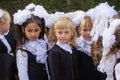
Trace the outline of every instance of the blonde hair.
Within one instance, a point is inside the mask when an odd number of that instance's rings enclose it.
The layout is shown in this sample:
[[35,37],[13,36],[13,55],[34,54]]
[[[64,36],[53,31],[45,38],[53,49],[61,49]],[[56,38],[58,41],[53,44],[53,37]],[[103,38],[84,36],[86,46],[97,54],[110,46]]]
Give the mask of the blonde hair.
[[[81,28],[88,28],[88,27],[91,27],[92,28],[93,26],[92,20],[90,16],[85,16],[84,19],[81,21],[80,26],[78,28],[79,31]],[[80,35],[80,34],[77,34]],[[78,32],[78,33],[80,33]]]
[[71,21],[69,17],[63,17],[59,18],[54,24],[53,27],[51,27],[49,35],[49,40],[50,40],[52,47],[57,41],[57,39],[55,35],[55,30],[58,29],[63,29],[70,28],[72,30],[73,34],[71,37],[70,43],[74,46],[75,46],[75,44],[76,32],[74,23]]
[[11,17],[8,11],[4,10],[1,10],[3,14],[1,18],[0,19],[0,23],[1,21],[4,25],[9,19],[11,22]]
[[102,54],[103,50],[102,52],[103,47],[102,42],[102,36],[99,36],[97,41],[93,42],[91,45],[91,52],[93,61],[96,66],[99,65],[100,59],[101,61]]

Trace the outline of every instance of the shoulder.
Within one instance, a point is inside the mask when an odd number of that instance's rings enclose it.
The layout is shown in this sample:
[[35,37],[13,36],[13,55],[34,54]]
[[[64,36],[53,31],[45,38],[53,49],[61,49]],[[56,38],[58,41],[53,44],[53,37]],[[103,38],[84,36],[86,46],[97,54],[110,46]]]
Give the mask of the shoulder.
[[55,54],[55,55],[60,53],[64,51],[59,47],[59,46],[55,44],[48,52],[48,54]]
[[27,50],[26,50],[19,48],[16,50],[16,56],[27,56]]

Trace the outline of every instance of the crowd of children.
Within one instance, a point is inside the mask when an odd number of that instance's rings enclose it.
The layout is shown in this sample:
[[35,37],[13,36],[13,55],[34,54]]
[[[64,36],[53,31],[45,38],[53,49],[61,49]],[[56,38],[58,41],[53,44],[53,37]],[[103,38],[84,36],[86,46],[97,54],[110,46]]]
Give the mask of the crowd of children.
[[6,10],[0,9],[0,66],[0,80],[120,80],[120,52],[120,14],[113,7],[109,6],[107,2],[105,3],[101,3],[94,8],[90,9],[86,12],[82,11],[78,11],[66,13],[62,12],[57,12],[53,14],[49,14],[42,6],[36,5],[32,3],[28,5],[22,10],[18,10],[13,16],[13,20],[15,31],[10,29],[12,19],[10,15]]

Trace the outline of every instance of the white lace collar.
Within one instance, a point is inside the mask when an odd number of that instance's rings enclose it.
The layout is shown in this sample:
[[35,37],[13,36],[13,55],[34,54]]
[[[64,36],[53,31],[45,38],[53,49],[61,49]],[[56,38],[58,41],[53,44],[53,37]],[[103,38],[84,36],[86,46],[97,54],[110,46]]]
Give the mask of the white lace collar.
[[60,41],[56,41],[58,42],[56,44],[60,47],[66,51],[70,52],[71,55],[72,53],[72,49],[70,44],[61,43]]
[[80,37],[76,39],[76,43],[77,47],[76,45],[77,50],[83,51],[85,53],[90,56],[91,56],[91,45],[92,41],[89,41],[85,40],[81,35]]
[[76,39],[78,41],[76,42],[82,41],[88,44],[91,44],[93,42],[91,41],[85,40],[82,35]]
[[23,46],[23,49],[25,49],[29,51],[33,54],[36,55],[36,61],[39,63],[46,63],[47,53],[46,55],[47,49],[47,47],[45,41],[41,39],[40,40],[38,39],[35,41],[30,41],[26,42]]

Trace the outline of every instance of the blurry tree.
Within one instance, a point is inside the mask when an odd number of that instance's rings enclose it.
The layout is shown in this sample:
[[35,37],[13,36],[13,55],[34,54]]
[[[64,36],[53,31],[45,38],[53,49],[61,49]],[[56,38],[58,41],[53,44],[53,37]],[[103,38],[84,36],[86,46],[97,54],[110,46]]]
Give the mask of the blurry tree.
[[0,0],[0,8],[2,8],[8,10],[11,14],[15,13],[18,9],[22,9],[27,5],[30,3],[39,4],[43,6],[49,13],[52,13],[58,11],[67,12],[79,10],[87,11],[88,9],[93,8],[100,3],[105,2],[107,1],[109,5],[113,6],[114,5],[116,10],[120,10],[120,1],[118,0]]

